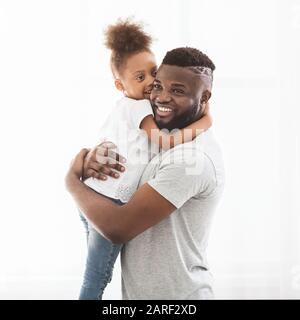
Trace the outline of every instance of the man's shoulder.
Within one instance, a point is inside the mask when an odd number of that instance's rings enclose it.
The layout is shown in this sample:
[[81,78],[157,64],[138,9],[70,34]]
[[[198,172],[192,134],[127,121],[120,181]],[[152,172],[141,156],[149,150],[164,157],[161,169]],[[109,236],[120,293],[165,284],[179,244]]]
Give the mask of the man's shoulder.
[[206,181],[207,184],[216,185],[221,184],[224,180],[224,167],[221,149],[212,131],[203,133],[192,141],[184,144],[179,145],[163,153],[160,158],[158,171],[172,171],[173,175],[173,179],[183,174],[189,180],[199,180]]
[[199,161],[203,161],[208,159],[213,162],[217,162],[222,161],[222,154],[220,146],[215,137],[214,133],[208,129],[207,131],[201,134],[193,140],[189,142],[182,144],[177,145],[173,148],[163,152],[160,157],[161,162],[167,162],[171,164],[173,162],[169,159],[177,160],[178,162],[183,164],[191,162],[192,160]]
[[166,151],[161,154],[157,167],[156,167],[150,180],[148,180],[149,185],[170,202],[174,204],[176,208],[180,208],[184,203],[192,198],[198,197],[215,197],[216,191],[221,190],[223,183],[223,170],[222,161],[219,154],[217,156],[217,144],[216,146],[209,136],[205,137],[206,143],[200,143],[195,141],[177,146],[171,150]]

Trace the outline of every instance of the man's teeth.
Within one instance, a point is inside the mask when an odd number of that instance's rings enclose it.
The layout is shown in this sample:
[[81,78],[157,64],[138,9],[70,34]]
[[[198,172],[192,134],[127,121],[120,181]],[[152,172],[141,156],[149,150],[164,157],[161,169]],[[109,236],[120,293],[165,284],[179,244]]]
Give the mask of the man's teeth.
[[158,107],[158,110],[164,112],[172,112],[172,109],[164,107]]

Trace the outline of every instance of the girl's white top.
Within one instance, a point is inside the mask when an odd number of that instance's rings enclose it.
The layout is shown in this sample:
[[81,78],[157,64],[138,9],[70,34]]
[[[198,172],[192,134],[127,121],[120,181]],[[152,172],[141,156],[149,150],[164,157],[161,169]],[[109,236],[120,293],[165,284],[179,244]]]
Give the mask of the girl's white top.
[[100,141],[109,141],[114,143],[118,147],[114,151],[125,157],[127,161],[123,164],[126,168],[124,172],[121,172],[118,180],[109,176],[105,181],[94,178],[88,178],[84,183],[94,190],[108,197],[121,200],[123,202],[128,202],[132,195],[137,189],[140,178],[146,166],[154,155],[158,153],[158,147],[150,142],[146,133],[140,127],[142,120],[148,115],[153,115],[152,107],[148,100],[136,100],[124,97],[117,102],[117,103],[100,129]]

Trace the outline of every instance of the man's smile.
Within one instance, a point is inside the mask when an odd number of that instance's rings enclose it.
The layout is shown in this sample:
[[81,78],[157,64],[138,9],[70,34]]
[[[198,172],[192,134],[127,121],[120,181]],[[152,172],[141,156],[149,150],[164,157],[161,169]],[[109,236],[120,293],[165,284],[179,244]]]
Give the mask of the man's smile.
[[170,116],[174,114],[174,110],[168,106],[161,104],[157,103],[153,106],[155,107],[154,110],[157,115],[161,117],[166,117]]

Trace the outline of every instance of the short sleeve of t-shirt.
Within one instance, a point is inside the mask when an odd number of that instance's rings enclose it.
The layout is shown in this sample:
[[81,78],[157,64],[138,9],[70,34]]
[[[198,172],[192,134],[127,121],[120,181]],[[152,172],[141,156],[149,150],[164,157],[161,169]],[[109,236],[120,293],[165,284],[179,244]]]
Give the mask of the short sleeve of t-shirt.
[[123,107],[127,108],[126,109],[126,113],[128,124],[134,129],[139,129],[142,121],[145,117],[149,115],[153,115],[153,113],[151,105],[149,101],[145,99],[141,100],[136,100],[128,98],[124,98],[124,103]]
[[149,185],[171,203],[178,209],[187,201],[194,196],[203,192],[212,191],[216,184],[211,180],[211,172],[212,168],[205,155],[202,151],[192,148],[179,148],[185,145],[180,145],[168,151],[168,154],[162,160],[154,178],[148,181]]

